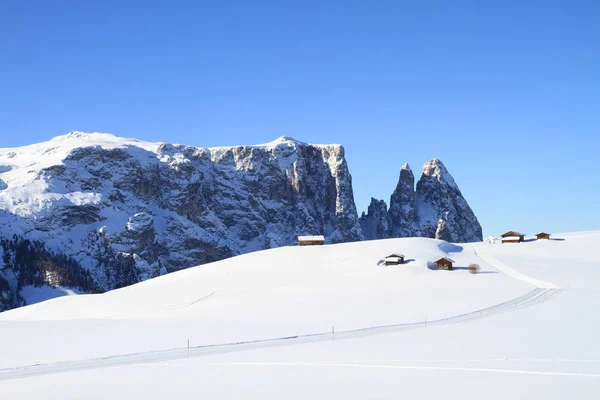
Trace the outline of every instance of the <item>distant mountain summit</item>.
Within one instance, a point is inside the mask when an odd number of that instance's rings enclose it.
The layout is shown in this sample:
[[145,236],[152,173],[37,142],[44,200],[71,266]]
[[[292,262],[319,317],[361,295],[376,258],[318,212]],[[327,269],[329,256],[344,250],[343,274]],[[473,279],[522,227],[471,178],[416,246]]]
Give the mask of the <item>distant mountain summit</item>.
[[451,242],[473,242],[482,240],[482,229],[475,215],[462,195],[456,183],[442,162],[437,159],[433,159],[423,165],[422,174],[415,188],[414,181],[414,176],[408,164],[402,166],[398,183],[390,199],[390,205],[388,210],[385,201],[372,198],[367,213],[363,213],[359,220],[365,239],[374,239],[419,236],[442,239]]

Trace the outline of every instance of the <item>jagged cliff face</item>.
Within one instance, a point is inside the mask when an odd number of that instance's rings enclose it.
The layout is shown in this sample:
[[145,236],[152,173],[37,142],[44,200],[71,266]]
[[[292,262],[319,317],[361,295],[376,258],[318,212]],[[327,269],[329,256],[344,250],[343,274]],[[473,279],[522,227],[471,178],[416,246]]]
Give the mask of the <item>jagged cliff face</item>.
[[453,242],[473,242],[482,240],[482,229],[476,217],[464,198],[454,180],[440,160],[434,159],[424,164],[421,177],[417,183],[415,192],[414,181],[414,176],[407,163],[402,167],[398,184],[391,197],[389,211],[383,200],[372,199],[367,214],[363,213],[360,219],[360,223],[366,239],[377,239],[391,237],[404,237],[419,236],[436,238]]
[[111,135],[74,132],[36,145],[13,149],[0,149],[0,232],[6,236],[15,234],[45,243],[47,247],[74,259],[90,273],[98,287],[106,290],[130,284],[168,272],[197,265],[250,251],[292,244],[297,234],[324,234],[328,243],[362,239],[353,196],[351,179],[341,145],[310,145],[283,137],[266,145],[209,148],[153,143],[121,138]]
[[453,242],[473,242],[482,240],[482,229],[478,221],[454,180],[440,160],[434,159],[424,164],[422,175],[416,187],[415,200],[417,207],[419,221],[423,235],[437,238]]
[[364,238],[368,240],[388,238],[390,237],[390,229],[388,221],[388,215],[387,204],[382,200],[378,200],[374,198],[371,198],[371,202],[368,208],[367,214],[363,214],[359,220]]
[[417,223],[417,218],[414,191],[415,184],[414,181],[414,176],[408,164],[404,164],[401,169],[398,183],[396,188],[392,194],[390,200],[389,217],[390,237],[408,237],[413,236],[412,234]]

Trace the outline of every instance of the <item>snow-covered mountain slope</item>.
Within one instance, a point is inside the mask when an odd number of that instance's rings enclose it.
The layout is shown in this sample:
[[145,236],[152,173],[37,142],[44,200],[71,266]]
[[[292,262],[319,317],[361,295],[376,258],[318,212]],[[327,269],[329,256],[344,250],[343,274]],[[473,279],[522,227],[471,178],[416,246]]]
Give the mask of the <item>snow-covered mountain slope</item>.
[[[529,290],[529,285],[516,283],[500,274],[484,274],[475,278],[465,270],[470,261],[479,259],[471,252],[463,250],[463,246],[426,238],[407,238],[340,244],[333,246],[285,247],[247,254],[174,273],[100,295],[88,295],[65,297],[26,307],[1,313],[0,320],[21,319],[123,318],[130,319],[182,316],[218,318],[223,311],[223,302],[228,304],[227,315],[250,315],[259,307],[263,310],[253,318],[265,317],[275,320],[285,320],[291,304],[303,302],[309,292],[317,308],[295,309],[295,321],[303,315],[312,320],[320,313],[326,319],[335,319],[340,328],[347,329],[362,326],[356,324],[356,315],[363,309],[365,318],[374,319],[379,309],[383,311],[382,319],[373,323],[393,323],[397,315],[389,315],[386,307],[395,305],[399,313],[407,313],[417,320],[410,309],[402,310],[404,302],[409,298],[429,297],[431,290],[442,291],[463,285],[474,286],[479,290],[502,287],[513,290],[507,297]],[[457,299],[448,305],[425,310],[432,318],[469,310],[472,302]],[[428,268],[427,263],[448,254],[451,251],[459,269],[450,274]],[[392,268],[380,265],[384,257],[393,252],[406,253],[407,265]],[[494,304],[500,299],[482,300],[481,305]],[[348,323],[344,322],[341,313],[347,313]],[[339,309],[341,303],[348,306],[346,311]],[[332,299],[332,286],[338,289]],[[211,311],[213,305],[218,309]]]
[[[396,398],[407,393],[419,398],[502,399],[519,392],[519,397],[557,399],[572,395],[580,399],[595,399],[600,387],[600,349],[596,344],[600,324],[593,311],[600,305],[600,262],[593,249],[600,240],[600,232],[553,235],[555,239],[512,244],[453,244],[433,239],[393,239],[310,247],[286,247],[252,253],[166,275],[104,294],[64,297],[0,314],[0,388],[3,399],[34,399],[48,393],[60,399],[79,398],[85,393],[97,398],[128,398],[133,393],[145,398],[163,398],[165,393],[178,398],[196,398],[199,392],[214,398]],[[432,271],[427,262],[446,255],[456,260],[454,271]],[[391,251],[405,253],[408,263],[398,266],[384,266],[379,261]],[[482,266],[481,274],[471,275],[465,268],[474,261]],[[186,346],[189,338],[192,346],[188,360]],[[273,337],[279,340],[252,342]]]
[[341,145],[309,145],[284,136],[264,145],[206,148],[146,142],[107,134],[73,132],[43,143],[12,149],[0,149],[0,235],[11,238],[15,235],[44,243],[49,249],[73,258],[85,269],[91,272],[97,286],[105,290],[124,286],[169,272],[251,251],[291,244],[297,234],[323,234],[330,243],[362,239],[353,197],[351,178]]
[[[426,163],[415,191],[414,176],[407,164],[402,167],[397,188],[392,195],[389,212],[384,201],[374,201],[359,222],[353,196],[352,181],[341,145],[310,145],[285,136],[263,145],[206,148],[147,142],[98,133],[72,132],[46,142],[13,149],[0,149],[0,239],[17,243],[32,242],[28,248],[4,245],[0,273],[0,311],[64,294],[102,291],[122,287],[170,272],[253,251],[292,244],[298,234],[323,234],[329,243],[393,237],[420,236],[465,242],[481,240],[481,227],[447,170],[438,159]],[[53,258],[53,269],[48,268],[47,257]],[[36,257],[20,257],[25,251]]]
[[482,229],[475,215],[463,196],[455,181],[441,161],[436,158],[423,164],[422,175],[415,187],[414,176],[408,164],[404,164],[401,169],[398,184],[391,196],[389,211],[383,200],[372,199],[367,213],[363,213],[359,220],[363,232],[366,239],[375,239],[395,237],[408,237],[415,236],[428,237],[457,242],[477,242],[482,240]]

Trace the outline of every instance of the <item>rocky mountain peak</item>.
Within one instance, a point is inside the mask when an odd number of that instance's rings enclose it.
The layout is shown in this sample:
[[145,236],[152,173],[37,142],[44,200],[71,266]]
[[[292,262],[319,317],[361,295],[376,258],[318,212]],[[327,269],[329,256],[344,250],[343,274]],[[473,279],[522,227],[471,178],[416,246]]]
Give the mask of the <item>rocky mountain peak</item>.
[[414,194],[415,182],[413,173],[408,164],[409,163],[405,163],[400,170],[399,179],[396,187],[390,198],[390,205],[388,217],[391,237],[399,237],[412,236],[416,222],[416,215],[414,199]]
[[482,229],[472,210],[464,198],[454,179],[440,160],[435,158],[423,165],[422,175],[416,186],[415,201],[420,229],[423,236],[439,238],[455,242],[473,242],[482,240]]
[[482,233],[481,228],[474,214],[463,197],[454,180],[443,163],[438,159],[434,158],[424,164],[421,177],[417,183],[415,191],[415,178],[408,164],[404,164],[401,168],[398,182],[395,189],[390,198],[389,210],[385,210],[384,203],[372,199],[368,213],[361,216],[360,223],[366,238],[373,239],[392,237],[399,237],[422,236],[457,242],[469,242],[482,240]]
[[439,182],[443,182],[447,184],[457,188],[457,186],[454,180],[441,160],[436,158],[424,163],[422,170],[422,175],[421,179],[428,178],[433,178]]
[[264,146],[268,148],[271,147],[277,147],[282,145],[291,146],[299,146],[303,145],[305,146],[309,144],[296,139],[290,136],[281,136],[271,142],[265,144]]
[[291,142],[299,143],[303,143],[290,136],[288,136],[282,135],[273,141],[274,143]]
[[367,214],[363,212],[360,219],[360,223],[363,235],[366,240],[380,239],[389,237],[390,231],[388,221],[388,214],[387,205],[384,200],[379,200],[371,197],[371,201],[368,207]]

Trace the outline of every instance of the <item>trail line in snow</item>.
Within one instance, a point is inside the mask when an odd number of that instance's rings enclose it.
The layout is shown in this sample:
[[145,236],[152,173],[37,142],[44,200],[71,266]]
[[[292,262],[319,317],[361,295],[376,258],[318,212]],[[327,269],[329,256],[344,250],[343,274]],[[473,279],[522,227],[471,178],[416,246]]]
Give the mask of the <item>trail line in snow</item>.
[[418,370],[434,370],[478,372],[503,373],[516,374],[542,375],[555,376],[566,376],[587,377],[600,378],[600,374],[565,372],[539,371],[506,369],[488,368],[453,367],[435,366],[423,366],[391,365],[344,363],[315,363],[301,362],[297,363],[285,362],[232,362],[228,363],[209,363],[205,365],[224,366],[272,366],[303,367],[327,367],[350,368],[364,368],[387,369]]
[[475,255],[492,265],[504,274],[513,278],[519,280],[529,283],[539,288],[559,289],[559,286],[546,281],[534,278],[524,274],[505,264],[501,262],[495,257],[489,254],[487,250],[487,245],[483,247],[483,250],[478,253],[476,247],[474,250]]
[[335,337],[331,332],[296,335],[284,337],[199,346],[189,348],[181,348],[135,353],[88,359],[40,364],[0,369],[0,381],[48,374],[138,364],[142,364],[181,359],[189,357],[196,357],[287,345],[319,342],[333,340],[340,340],[363,337],[386,333],[397,332],[432,326],[471,321],[504,312],[508,312],[537,304],[547,300],[560,293],[561,289],[549,288],[537,288],[514,299],[486,308],[450,317],[427,321],[377,326],[335,332]]
[[191,306],[195,304],[208,299],[215,295],[216,291],[213,291],[213,292],[207,295],[190,302],[182,305],[177,305],[165,307],[164,309],[184,308],[187,307]]

